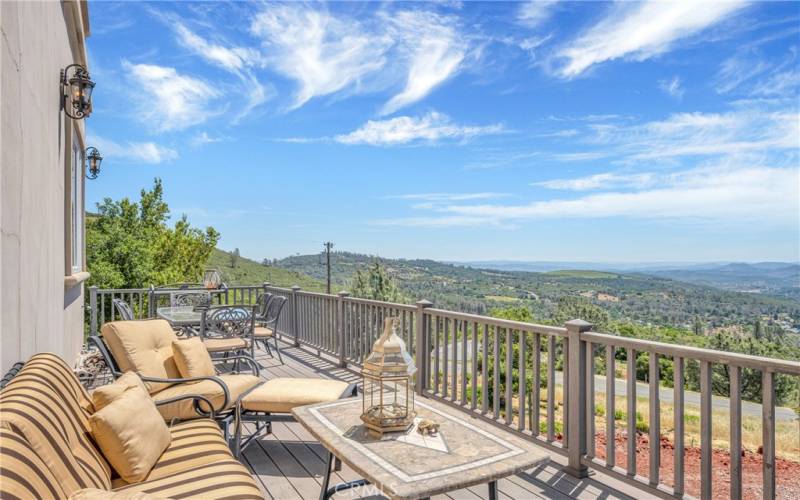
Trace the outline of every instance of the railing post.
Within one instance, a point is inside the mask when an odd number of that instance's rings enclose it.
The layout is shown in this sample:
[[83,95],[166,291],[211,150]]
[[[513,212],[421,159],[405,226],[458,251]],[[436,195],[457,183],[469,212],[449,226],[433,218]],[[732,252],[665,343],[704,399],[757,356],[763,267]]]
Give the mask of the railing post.
[[585,343],[581,339],[581,333],[591,330],[592,324],[577,318],[564,324],[568,332],[568,373],[564,376],[568,389],[568,413],[567,418],[568,466],[566,470],[569,474],[578,477],[588,477],[588,468],[582,464],[581,460],[587,449],[586,423],[587,417],[586,406],[586,355]]
[[267,282],[263,282],[262,285],[262,289],[266,292],[269,286],[270,288],[271,284],[272,283]]
[[156,303],[155,290],[153,285],[150,285],[148,292],[148,318],[154,318],[155,316]]
[[291,288],[292,304],[292,331],[294,339],[294,346],[299,348],[300,344],[299,340],[298,321],[297,293],[302,288],[294,284]]
[[415,349],[415,362],[417,369],[415,385],[417,394],[422,394],[426,388],[426,383],[428,379],[426,358],[428,349],[427,340],[427,333],[425,330],[425,310],[434,304],[427,300],[421,300],[416,303],[417,309],[416,314]]
[[337,306],[337,324],[338,342],[339,366],[343,368],[347,367],[346,352],[346,340],[345,311],[345,301],[344,299],[350,295],[348,291],[341,291],[338,293]]
[[97,304],[98,287],[96,285],[89,287],[90,295],[90,335],[97,335],[98,331]]

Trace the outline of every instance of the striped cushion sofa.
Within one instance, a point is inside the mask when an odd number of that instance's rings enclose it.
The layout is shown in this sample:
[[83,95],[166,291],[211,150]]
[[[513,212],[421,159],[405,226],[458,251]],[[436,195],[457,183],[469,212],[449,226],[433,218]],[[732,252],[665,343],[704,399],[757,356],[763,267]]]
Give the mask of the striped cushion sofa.
[[[19,372],[0,392],[0,499],[98,498],[175,499],[186,498],[255,500],[263,497],[247,469],[232,456],[219,428],[212,419],[198,419],[171,426],[171,443],[143,482],[128,484],[117,476],[92,439],[89,424],[89,417],[93,410],[91,398],[65,362],[54,354],[39,354],[32,357]],[[87,495],[89,489],[101,490],[98,496]]]

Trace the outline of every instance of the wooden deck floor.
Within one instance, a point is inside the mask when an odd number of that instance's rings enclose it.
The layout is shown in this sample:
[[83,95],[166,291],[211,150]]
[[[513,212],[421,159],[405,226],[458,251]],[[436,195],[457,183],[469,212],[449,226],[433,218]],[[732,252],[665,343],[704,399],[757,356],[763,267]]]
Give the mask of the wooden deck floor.
[[[243,453],[243,460],[250,469],[268,500],[318,499],[323,478],[325,449],[298,423],[288,418],[273,423],[273,433],[251,444]],[[633,491],[629,486],[605,475],[594,473],[587,479],[579,480],[563,472],[565,460],[555,453],[550,462],[497,483],[501,499],[538,499],[542,498],[567,499],[590,499],[643,498],[647,495]],[[359,380],[357,372],[340,368],[329,360],[321,358],[306,348],[294,348],[284,344],[282,350],[284,364],[260,351],[256,352],[264,377],[300,377],[331,378],[355,382]],[[442,499],[475,500],[488,497],[486,486],[481,486],[454,492],[433,498]],[[346,466],[332,477],[332,483],[358,479],[355,472]],[[337,498],[384,498],[368,491],[361,491],[368,496],[362,497],[352,492],[341,492]]]

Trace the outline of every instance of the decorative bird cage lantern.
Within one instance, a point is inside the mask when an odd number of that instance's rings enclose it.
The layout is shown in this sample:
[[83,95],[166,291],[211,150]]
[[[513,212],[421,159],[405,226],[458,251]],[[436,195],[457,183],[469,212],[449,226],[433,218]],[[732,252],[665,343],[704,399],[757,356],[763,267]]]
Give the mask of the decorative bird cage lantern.
[[407,351],[405,344],[397,332],[398,322],[397,318],[386,318],[383,333],[373,346],[373,351],[366,359],[362,370],[363,384],[363,402],[361,418],[371,435],[380,438],[384,433],[406,431],[411,427],[416,416],[413,383],[413,378],[416,368],[414,361]]
[[209,269],[205,270],[203,280],[204,287],[207,289],[218,289],[222,282],[220,274],[216,269]]

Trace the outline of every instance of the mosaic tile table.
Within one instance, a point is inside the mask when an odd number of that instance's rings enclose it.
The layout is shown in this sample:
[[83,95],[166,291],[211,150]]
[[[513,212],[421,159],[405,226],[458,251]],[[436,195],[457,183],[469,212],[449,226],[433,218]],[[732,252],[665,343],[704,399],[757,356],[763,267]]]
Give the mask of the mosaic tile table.
[[[293,409],[294,417],[328,450],[327,471],[319,498],[324,500],[339,491],[371,484],[392,500],[406,500],[419,499],[480,484],[488,484],[490,500],[497,499],[497,480],[530,468],[548,460],[548,453],[515,434],[496,427],[446,405],[427,398],[418,398],[416,402],[417,418],[414,426],[406,433],[387,434],[381,440],[368,434],[359,417],[362,410],[361,397],[301,407]],[[336,458],[342,460],[365,479],[329,487],[332,461]],[[439,435],[422,437],[416,430],[417,423],[424,418],[440,423]]]

